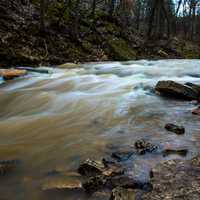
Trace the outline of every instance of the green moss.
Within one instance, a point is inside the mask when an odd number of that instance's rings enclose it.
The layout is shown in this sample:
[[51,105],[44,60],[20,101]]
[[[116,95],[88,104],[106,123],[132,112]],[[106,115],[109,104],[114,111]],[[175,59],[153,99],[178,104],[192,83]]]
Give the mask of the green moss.
[[120,38],[117,38],[112,36],[108,36],[108,38],[107,42],[109,51],[109,56],[110,54],[112,58],[116,60],[126,60],[135,59],[136,57],[136,53],[133,49],[132,50],[129,46],[126,41]]
[[119,26],[118,28],[114,23],[106,22],[105,22],[105,27],[108,32],[115,35],[120,32]]

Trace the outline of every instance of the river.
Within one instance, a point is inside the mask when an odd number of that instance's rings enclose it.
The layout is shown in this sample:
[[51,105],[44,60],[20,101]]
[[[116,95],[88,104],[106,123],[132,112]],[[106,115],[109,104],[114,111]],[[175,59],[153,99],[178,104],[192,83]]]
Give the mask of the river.
[[[200,118],[191,114],[191,110],[196,107],[189,102],[169,99],[158,96],[153,91],[155,84],[160,80],[173,80],[181,83],[190,82],[200,84],[200,60],[166,60],[154,61],[141,60],[137,61],[96,63],[83,64],[80,68],[66,69],[49,68],[51,74],[41,74],[33,73],[25,77],[8,82],[0,84],[0,160],[17,159],[21,160],[20,166],[12,174],[0,178],[0,199],[5,200],[40,200],[63,199],[68,200],[89,199],[82,194],[73,193],[67,194],[63,193],[49,194],[40,189],[47,172],[56,169],[67,170],[76,169],[85,158],[98,159],[105,155],[110,145],[132,145],[138,139],[143,138],[155,144],[177,148],[185,148],[190,151],[185,159],[189,158],[199,153],[200,143]],[[160,154],[146,155],[134,159],[133,166],[139,178],[143,179],[151,167],[162,160],[175,158],[179,157],[174,155],[163,158]],[[185,126],[186,131],[185,135],[181,136],[170,134],[164,129],[164,125],[170,122]]]

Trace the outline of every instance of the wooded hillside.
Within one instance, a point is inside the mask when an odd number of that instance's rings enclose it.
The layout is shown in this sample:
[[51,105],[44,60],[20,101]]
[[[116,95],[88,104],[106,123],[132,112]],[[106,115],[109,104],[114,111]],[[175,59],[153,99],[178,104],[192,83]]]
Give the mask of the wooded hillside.
[[199,58],[200,24],[200,0],[95,0],[17,0],[1,0],[0,5],[0,52],[0,66],[15,65],[37,65],[41,63],[50,64],[56,64],[71,61],[75,62],[86,61],[111,60],[122,60],[146,58]]

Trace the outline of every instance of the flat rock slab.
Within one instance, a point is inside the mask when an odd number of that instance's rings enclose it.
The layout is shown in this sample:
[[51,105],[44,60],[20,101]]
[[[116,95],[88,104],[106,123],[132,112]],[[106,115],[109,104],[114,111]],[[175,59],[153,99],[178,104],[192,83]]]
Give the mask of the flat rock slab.
[[43,184],[42,185],[42,189],[43,191],[58,190],[78,190],[82,189],[82,184],[80,180],[76,179],[74,179],[67,177],[67,178],[63,179],[65,178],[59,178],[49,179],[45,180]]
[[176,99],[191,100],[195,100],[199,98],[199,96],[198,91],[188,86],[172,81],[159,81],[156,86],[156,91],[158,91],[161,95],[171,97]]
[[152,186],[153,184],[153,189],[151,192],[147,193],[142,196],[142,200],[195,200],[200,199],[200,155],[199,155],[194,158],[190,160],[186,161],[176,160],[170,160],[162,163],[153,168],[151,174],[152,176],[151,181]]

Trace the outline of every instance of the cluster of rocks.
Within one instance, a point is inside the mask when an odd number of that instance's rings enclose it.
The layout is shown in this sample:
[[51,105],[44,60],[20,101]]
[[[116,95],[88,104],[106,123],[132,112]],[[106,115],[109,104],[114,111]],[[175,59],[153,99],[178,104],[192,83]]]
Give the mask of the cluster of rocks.
[[199,104],[200,102],[200,85],[195,84],[188,82],[184,84],[182,84],[172,81],[159,81],[156,86],[155,89],[160,95],[165,96],[176,99],[187,100],[192,101],[193,104],[197,105],[197,108],[196,108],[192,110],[192,114],[196,115],[200,115],[200,106],[198,106]]
[[[60,189],[71,190],[78,190],[82,189],[88,194],[89,194],[91,198],[97,195],[105,195],[106,190],[106,198],[116,200],[127,200],[132,199],[135,194],[134,190],[139,189],[145,191],[149,191],[153,188],[149,182],[143,182],[136,180],[132,176],[127,173],[129,169],[126,168],[126,165],[124,165],[124,162],[131,158],[132,155],[135,154],[139,155],[152,152],[157,150],[158,148],[157,146],[143,140],[136,141],[134,146],[124,147],[119,149],[112,152],[108,156],[103,158],[99,161],[96,161],[88,159],[83,162],[79,167],[77,171],[79,175],[73,176],[73,179],[69,179],[62,182],[53,183],[48,181],[42,186],[43,190],[56,190]],[[54,176],[57,173],[53,173]]]
[[[97,196],[101,199],[114,200],[132,200],[136,199],[137,194],[138,190],[144,193],[152,191],[153,187],[152,183],[149,180],[145,181],[136,180],[130,172],[134,168],[130,169],[126,164],[127,161],[132,159],[132,156],[140,156],[145,154],[154,153],[161,153],[161,155],[166,156],[173,154],[177,154],[182,156],[186,156],[188,150],[182,149],[163,149],[159,146],[151,143],[142,139],[136,141],[132,147],[132,145],[128,146],[120,147],[118,149],[114,148],[110,154],[98,161],[88,159],[81,163],[77,171],[77,172],[72,173],[72,176],[69,173],[64,175],[68,177],[68,179],[63,181],[47,181],[42,187],[43,191],[56,190],[82,190],[88,194],[92,200],[95,195],[95,200]],[[152,176],[152,172],[150,172],[149,176]],[[52,175],[52,172],[47,176]],[[53,175],[58,174],[54,172]],[[73,177],[72,179],[69,177]]]

